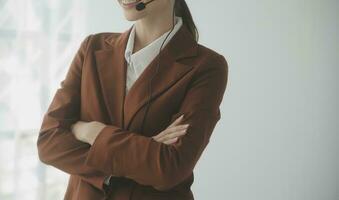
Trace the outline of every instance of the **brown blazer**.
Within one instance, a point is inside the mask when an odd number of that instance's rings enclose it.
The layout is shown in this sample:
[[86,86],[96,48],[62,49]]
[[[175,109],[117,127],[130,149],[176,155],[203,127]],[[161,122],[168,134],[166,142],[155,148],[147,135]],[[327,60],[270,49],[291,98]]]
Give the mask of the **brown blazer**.
[[[182,26],[161,52],[161,61],[159,70],[152,83],[153,92],[143,131],[141,131],[141,125],[148,97],[148,83],[155,70],[158,56],[151,62],[125,95],[126,67],[124,52],[132,25],[127,31],[120,33],[98,33],[87,36],[82,43],[69,68],[66,76],[57,90],[51,103],[43,119],[37,142],[39,157],[42,162],[55,167],[71,175],[70,176],[64,199],[69,200],[98,200],[102,199],[121,200],[187,200],[194,199],[190,187],[193,182],[193,169],[202,153],[208,143],[214,127],[221,117],[219,108],[225,91],[228,77],[228,66],[224,56],[208,48],[198,44],[190,34],[186,26]],[[107,125],[100,133],[92,146],[77,140],[71,132],[70,126],[78,120],[85,121],[99,121]],[[184,114],[183,124],[190,124],[186,134],[174,144],[168,145],[154,141],[151,136],[158,134],[182,114]],[[105,187],[103,183],[105,177],[113,175],[110,187]]]

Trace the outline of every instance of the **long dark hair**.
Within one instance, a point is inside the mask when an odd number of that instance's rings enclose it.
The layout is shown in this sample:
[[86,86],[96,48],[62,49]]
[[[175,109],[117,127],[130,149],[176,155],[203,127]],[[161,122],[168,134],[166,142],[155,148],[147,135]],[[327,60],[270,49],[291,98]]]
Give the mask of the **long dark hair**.
[[183,21],[183,25],[185,25],[188,29],[192,35],[194,39],[198,42],[199,38],[199,34],[196,26],[193,20],[192,16],[188,7],[185,1],[186,0],[175,0],[175,6],[174,4],[175,14],[177,16],[182,17]]

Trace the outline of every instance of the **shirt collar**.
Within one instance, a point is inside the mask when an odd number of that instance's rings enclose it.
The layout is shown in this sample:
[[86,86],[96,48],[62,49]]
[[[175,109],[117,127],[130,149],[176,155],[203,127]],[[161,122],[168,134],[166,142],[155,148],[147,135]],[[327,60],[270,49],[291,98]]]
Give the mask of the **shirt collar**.
[[[125,51],[125,58],[128,63],[130,58],[133,65],[139,73],[144,69],[141,68],[147,65],[148,65],[159,52],[161,44],[166,37],[170,30],[163,34],[155,40],[143,48],[132,54],[134,45],[135,31],[135,25],[134,23],[128,39]],[[176,16],[175,15],[176,21],[176,23],[172,31],[164,43],[162,47],[162,50],[170,40],[183,24],[183,22],[182,17]]]

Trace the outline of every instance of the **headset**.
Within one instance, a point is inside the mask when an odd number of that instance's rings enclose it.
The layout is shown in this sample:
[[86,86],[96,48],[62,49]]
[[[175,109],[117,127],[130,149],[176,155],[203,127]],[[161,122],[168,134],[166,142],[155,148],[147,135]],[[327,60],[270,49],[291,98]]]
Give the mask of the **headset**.
[[[175,8],[173,8],[172,18],[173,20],[172,27],[169,33],[168,33],[166,37],[163,41],[160,47],[158,55],[159,55],[159,58],[157,64],[156,72],[152,77],[149,83],[149,98],[148,98],[146,110],[143,117],[141,130],[143,133],[143,130],[147,113],[149,108],[150,102],[150,100],[152,96],[152,81],[155,76],[158,72],[160,56],[160,52],[164,43],[165,42],[167,38],[173,30],[175,25]],[[150,0],[150,1],[145,3],[143,2],[138,3],[135,7],[136,10],[141,11],[145,9],[147,4],[148,4],[154,1],[155,0]]]

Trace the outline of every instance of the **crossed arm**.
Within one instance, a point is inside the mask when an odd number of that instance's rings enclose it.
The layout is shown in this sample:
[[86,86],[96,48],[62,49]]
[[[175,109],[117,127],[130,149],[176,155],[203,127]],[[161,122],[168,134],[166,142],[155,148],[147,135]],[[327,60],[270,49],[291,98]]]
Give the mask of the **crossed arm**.
[[196,73],[190,84],[178,113],[172,116],[172,120],[184,114],[185,116],[182,122],[190,125],[187,130],[187,134],[179,138],[172,146],[157,142],[152,138],[112,125],[107,125],[100,130],[92,146],[76,139],[70,128],[72,124],[79,120],[80,90],[81,69],[90,37],[86,37],[72,62],[66,77],[61,83],[61,87],[57,91],[47,112],[44,116],[37,143],[40,160],[70,174],[75,174],[99,189],[104,191],[103,184],[106,177],[110,175],[121,176],[132,179],[140,184],[150,185],[159,190],[168,190],[189,176],[209,141],[212,132],[220,117],[219,107],[226,87],[228,71],[226,60],[220,55],[213,56],[205,65],[195,72]]
[[43,117],[43,121],[40,128],[37,144],[39,159],[46,164],[51,165],[67,173],[81,176],[82,179],[91,184],[98,189],[104,191],[103,184],[104,179],[109,175],[94,168],[86,165],[85,161],[89,152],[89,145],[80,141],[75,138],[70,129],[72,124],[79,120],[80,106],[80,83],[82,66],[87,49],[87,44],[91,36],[85,38],[72,61],[71,65],[67,73],[66,77],[61,83],[61,87],[56,92],[52,101]]

